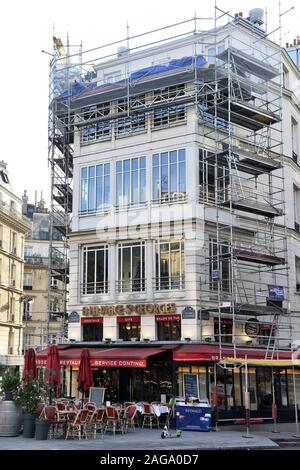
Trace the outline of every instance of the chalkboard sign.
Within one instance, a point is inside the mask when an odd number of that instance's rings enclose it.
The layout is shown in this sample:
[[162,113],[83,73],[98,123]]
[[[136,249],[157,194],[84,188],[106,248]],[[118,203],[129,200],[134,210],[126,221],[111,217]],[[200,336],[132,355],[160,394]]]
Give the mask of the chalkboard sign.
[[183,374],[184,395],[186,397],[184,398],[195,397],[199,398],[199,396],[198,375],[196,374]]
[[107,389],[103,388],[95,387],[91,387],[90,390],[89,401],[95,403],[96,407],[100,407],[103,406],[104,402],[104,398],[105,390]]

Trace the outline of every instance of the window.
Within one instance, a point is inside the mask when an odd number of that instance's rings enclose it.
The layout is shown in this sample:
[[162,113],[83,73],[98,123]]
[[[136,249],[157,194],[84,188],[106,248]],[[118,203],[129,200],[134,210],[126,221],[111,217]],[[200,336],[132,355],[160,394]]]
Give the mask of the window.
[[99,122],[94,122],[84,127],[81,132],[81,144],[88,143],[95,141],[103,139],[110,138],[111,134],[111,125],[109,120],[103,120],[110,112],[110,103],[104,103],[104,104],[88,107],[90,108],[84,108],[82,116],[84,120],[88,122],[92,120],[99,119]]
[[[136,97],[130,98],[129,105],[129,111],[130,115],[128,115],[117,120],[116,127],[116,132],[117,136],[121,136],[126,135],[137,132],[144,131],[145,129],[145,113],[139,108],[143,108],[145,105],[145,95],[141,95]],[[128,111],[128,99],[122,99],[117,102],[117,112],[119,113],[126,114]]]
[[125,206],[133,204],[137,204],[146,202],[146,157],[144,156],[130,159],[122,160],[116,162],[116,206]]
[[14,355],[14,333],[12,329],[11,328],[9,332],[8,343],[8,354],[12,355],[13,353]]
[[158,341],[165,341],[180,340],[181,338],[181,322],[177,320],[173,321],[157,321],[157,337]]
[[108,293],[108,248],[106,244],[102,246],[90,247],[85,247],[83,250],[83,277],[82,294]]
[[153,201],[168,202],[173,201],[177,201],[186,197],[186,154],[185,149],[181,149],[152,155],[152,197]]
[[273,346],[274,344],[275,332],[275,328],[270,324],[260,324],[259,335],[259,345],[269,346]]
[[220,286],[220,290],[228,292],[230,284],[230,267],[229,248],[227,242],[219,242],[219,247],[216,239],[211,239],[209,248],[210,252],[210,288],[215,291],[218,290],[218,286]]
[[[214,322],[214,333],[215,341],[218,342],[220,338],[222,343],[232,343],[232,324],[233,324],[231,319],[221,319],[220,324],[219,326],[219,319],[215,317]],[[221,327],[221,332],[220,329],[220,325]]]
[[217,193],[221,199],[224,198],[224,194],[227,187],[229,183],[229,175],[228,170],[224,167],[220,166],[216,167],[213,163],[214,159],[209,157],[213,157],[214,153],[204,149],[199,149],[199,193],[201,201],[211,202],[215,202]]
[[298,164],[298,160],[299,148],[298,150],[299,142],[299,137],[298,135],[299,131],[298,127],[298,123],[292,116],[291,119],[291,127],[292,147],[292,157],[296,164],[297,162]]
[[109,206],[110,202],[110,164],[108,163],[85,167],[81,168],[81,211],[82,213],[95,211]]
[[295,261],[296,279],[296,291],[300,293],[300,258],[296,256],[295,257]]
[[294,225],[295,229],[299,234],[300,232],[300,189],[294,185],[293,187],[294,207]]
[[23,289],[26,290],[32,290],[33,286],[33,277],[32,273],[26,273],[25,271],[24,276],[24,282]]
[[32,258],[33,256],[33,246],[31,246],[25,245],[24,250],[24,257],[27,258]]
[[2,170],[0,170],[0,175],[3,182],[7,184],[9,183],[9,179],[7,174]]
[[140,321],[122,321],[120,322],[118,318],[119,332],[119,338],[124,340],[125,341],[129,341],[133,338],[135,338],[140,341]]
[[32,305],[28,302],[24,302],[23,305],[23,319],[24,321],[28,321],[32,319]]
[[[213,46],[213,47],[208,48],[207,53],[207,60],[209,64],[214,64],[215,62],[215,57],[222,53],[225,49],[224,43],[219,45],[216,46],[218,47]],[[217,58],[216,63],[220,64],[224,61],[221,61],[219,58],[218,60]]]
[[12,287],[16,287],[16,265],[12,264],[10,268],[10,284]]
[[156,243],[156,279],[155,283],[156,290],[165,290],[180,289],[184,288],[184,241],[177,241],[167,242],[161,241]]
[[90,323],[86,324],[83,324],[82,329],[83,327],[83,341],[87,342],[92,341],[102,341],[103,339],[103,324],[99,323],[94,323],[88,324]]
[[[156,109],[153,113],[153,128],[159,128],[168,126],[179,122],[185,121],[186,115],[185,104],[174,106],[170,106]],[[185,84],[173,86],[167,88],[161,89],[154,91],[154,104],[161,103],[165,104],[169,102],[176,101],[177,98],[185,95]]]
[[4,225],[0,224],[0,249],[4,248],[3,247],[3,226]]
[[11,232],[11,252],[14,254],[18,253],[17,252],[17,233],[13,232]]
[[121,243],[118,247],[118,272],[119,292],[126,292],[145,291],[145,242],[139,242],[137,243]]
[[289,88],[289,72],[286,66],[283,63],[283,77],[282,75],[283,81],[283,87],[287,89]]

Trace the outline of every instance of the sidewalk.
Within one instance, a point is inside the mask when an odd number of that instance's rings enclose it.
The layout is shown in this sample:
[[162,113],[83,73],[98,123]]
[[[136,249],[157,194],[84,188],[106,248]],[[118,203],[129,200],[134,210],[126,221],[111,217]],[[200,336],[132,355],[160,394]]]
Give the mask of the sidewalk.
[[277,425],[280,434],[272,434],[272,425],[269,424],[253,425],[250,430],[250,434],[253,438],[245,438],[246,432],[245,426],[222,426],[218,432],[205,432],[183,431],[180,438],[175,437],[166,439],[161,439],[161,430],[153,429],[143,429],[137,428],[135,433],[131,432],[124,435],[118,433],[115,436],[109,433],[102,438],[83,440],[77,440],[49,439],[46,441],[39,441],[21,436],[10,438],[0,438],[0,450],[96,450],[100,451],[113,450],[205,450],[213,449],[215,450],[248,449],[279,449],[278,444],[271,439],[288,442],[296,440],[293,436],[296,430],[294,425],[290,423]]

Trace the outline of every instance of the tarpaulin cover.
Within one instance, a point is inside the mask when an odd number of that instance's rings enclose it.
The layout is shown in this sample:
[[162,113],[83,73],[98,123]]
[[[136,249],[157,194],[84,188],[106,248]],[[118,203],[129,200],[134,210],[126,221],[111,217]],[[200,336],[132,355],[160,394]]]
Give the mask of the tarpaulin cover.
[[201,55],[197,55],[195,60],[193,56],[185,56],[179,59],[175,59],[171,60],[168,64],[157,65],[141,69],[134,72],[130,75],[130,79],[137,79],[142,77],[146,75],[152,75],[179,68],[190,66],[196,63],[196,66],[203,66],[206,62],[205,58]]

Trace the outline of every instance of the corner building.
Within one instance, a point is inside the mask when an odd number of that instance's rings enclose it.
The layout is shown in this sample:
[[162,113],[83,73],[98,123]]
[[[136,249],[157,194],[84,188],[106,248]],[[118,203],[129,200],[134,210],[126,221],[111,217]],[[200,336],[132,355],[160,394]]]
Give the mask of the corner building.
[[[79,93],[73,88],[67,97],[63,94],[57,98],[58,110],[68,108],[73,120],[73,209],[72,230],[70,234],[69,337],[73,344],[62,351],[63,361],[69,372],[68,393],[74,395],[80,348],[87,346],[92,350],[95,385],[106,387],[106,400],[160,400],[161,396],[186,395],[184,376],[195,373],[198,397],[211,399],[214,381],[218,382],[218,404],[222,418],[242,415],[245,368],[225,369],[216,365],[222,358],[285,359],[297,358],[297,350],[293,348],[299,335],[297,318],[299,254],[298,197],[300,193],[299,165],[299,111],[296,105],[295,83],[299,83],[299,72],[284,49],[264,37],[263,27],[255,21],[238,17],[229,23],[206,32],[195,30],[195,34],[130,49],[122,47],[108,59],[99,60],[94,66],[93,81],[84,81]],[[252,365],[249,369],[251,392],[251,412],[255,415],[271,416],[272,388],[274,384],[277,405],[283,419],[288,418],[294,407],[292,372],[290,367],[269,368]]]

